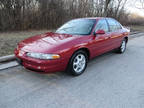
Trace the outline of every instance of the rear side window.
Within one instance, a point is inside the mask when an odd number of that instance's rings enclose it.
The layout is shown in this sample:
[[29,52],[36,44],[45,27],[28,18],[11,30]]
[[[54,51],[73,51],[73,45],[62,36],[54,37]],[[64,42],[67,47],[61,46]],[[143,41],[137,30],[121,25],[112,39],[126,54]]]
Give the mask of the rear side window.
[[105,19],[102,19],[101,21],[100,19],[96,25],[95,32],[98,30],[104,30],[106,32],[110,31],[109,30],[108,25]]
[[122,28],[121,24],[117,21],[115,20],[117,28],[117,30],[123,29]]
[[123,28],[121,26],[120,24],[120,22],[119,24],[116,20],[112,19],[107,19],[110,29],[111,32],[114,32]]

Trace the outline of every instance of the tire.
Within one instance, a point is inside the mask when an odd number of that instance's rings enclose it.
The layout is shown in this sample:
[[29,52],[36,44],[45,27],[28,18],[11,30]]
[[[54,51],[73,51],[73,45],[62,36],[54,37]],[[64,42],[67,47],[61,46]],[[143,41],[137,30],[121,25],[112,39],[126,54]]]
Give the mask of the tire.
[[78,76],[82,74],[82,72],[83,74],[87,66],[88,60],[88,56],[86,52],[82,50],[78,50],[80,51],[75,52],[72,56],[67,67],[67,68],[66,72],[74,76]]
[[117,53],[123,54],[126,50],[126,48],[127,44],[126,39],[124,39],[121,44],[121,46],[117,49]]

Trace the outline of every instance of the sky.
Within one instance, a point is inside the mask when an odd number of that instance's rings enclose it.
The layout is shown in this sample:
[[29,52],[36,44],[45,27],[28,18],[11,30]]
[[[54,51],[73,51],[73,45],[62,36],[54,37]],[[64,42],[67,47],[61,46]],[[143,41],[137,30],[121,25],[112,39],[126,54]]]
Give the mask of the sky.
[[140,15],[144,17],[144,9],[139,9],[141,6],[141,2],[140,4],[139,0],[128,0],[126,8],[128,11],[128,12],[133,13]]

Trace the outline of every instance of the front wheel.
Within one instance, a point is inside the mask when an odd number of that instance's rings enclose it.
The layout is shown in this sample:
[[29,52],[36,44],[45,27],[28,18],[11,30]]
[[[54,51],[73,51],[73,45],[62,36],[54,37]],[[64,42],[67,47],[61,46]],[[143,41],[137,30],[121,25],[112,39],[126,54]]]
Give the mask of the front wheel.
[[87,66],[88,58],[88,57],[85,51],[80,50],[80,51],[75,52],[71,58],[68,65],[67,70],[67,72],[71,74],[71,75],[78,76],[82,74],[85,70]]
[[117,52],[122,54],[123,53],[125,52],[127,44],[126,40],[125,38],[122,42],[120,47],[119,47]]

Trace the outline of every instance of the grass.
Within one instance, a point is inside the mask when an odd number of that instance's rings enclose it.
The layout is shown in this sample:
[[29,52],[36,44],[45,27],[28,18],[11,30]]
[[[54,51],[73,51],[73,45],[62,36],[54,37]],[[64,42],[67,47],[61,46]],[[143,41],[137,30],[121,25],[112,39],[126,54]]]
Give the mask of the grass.
[[45,30],[40,30],[42,31],[38,30],[40,31],[32,31],[18,32],[12,32],[0,33],[0,56],[4,56],[8,55],[13,54],[14,50],[16,47],[18,42],[20,42],[20,41],[32,36],[45,33],[49,31]]
[[135,26],[130,26],[132,32],[133,31],[143,31],[144,33],[144,26],[134,25]]

